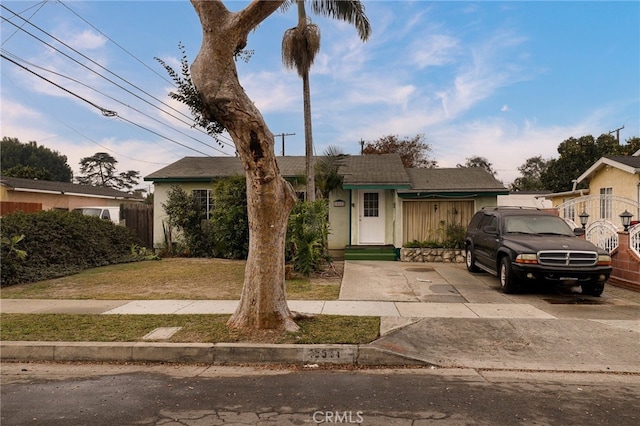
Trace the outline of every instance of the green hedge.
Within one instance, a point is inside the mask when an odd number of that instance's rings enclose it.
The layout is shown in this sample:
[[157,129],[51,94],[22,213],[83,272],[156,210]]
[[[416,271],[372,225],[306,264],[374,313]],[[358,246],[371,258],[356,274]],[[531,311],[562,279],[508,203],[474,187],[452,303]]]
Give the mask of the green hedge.
[[[72,274],[89,268],[137,260],[137,256],[133,247],[142,245],[139,239],[127,228],[115,225],[109,221],[76,213],[49,210],[36,213],[15,213],[4,216],[0,222],[2,241],[0,252],[2,258],[1,283],[3,287],[20,283],[33,282]],[[25,251],[27,257],[22,258]]]

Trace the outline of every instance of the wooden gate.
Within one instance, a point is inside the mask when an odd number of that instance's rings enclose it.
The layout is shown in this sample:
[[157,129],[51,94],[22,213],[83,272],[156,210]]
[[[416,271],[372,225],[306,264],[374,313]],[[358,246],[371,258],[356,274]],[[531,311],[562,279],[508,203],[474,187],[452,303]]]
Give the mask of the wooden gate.
[[153,206],[148,204],[135,204],[133,205],[124,205],[122,209],[122,218],[125,222],[125,226],[133,231],[143,243],[146,248],[153,248]]

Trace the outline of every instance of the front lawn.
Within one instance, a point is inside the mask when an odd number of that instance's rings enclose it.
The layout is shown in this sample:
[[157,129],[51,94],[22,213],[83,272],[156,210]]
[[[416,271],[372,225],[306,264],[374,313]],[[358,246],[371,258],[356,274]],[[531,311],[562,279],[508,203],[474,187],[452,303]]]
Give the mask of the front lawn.
[[[60,278],[25,284],[21,284],[3,288],[1,294],[2,298],[127,300],[146,299],[228,300],[239,300],[243,282],[245,262],[236,260],[189,258],[167,258],[157,261],[147,261],[114,265],[86,270],[76,274]],[[340,289],[340,270],[323,277],[297,277],[286,282],[288,300],[337,300]]]

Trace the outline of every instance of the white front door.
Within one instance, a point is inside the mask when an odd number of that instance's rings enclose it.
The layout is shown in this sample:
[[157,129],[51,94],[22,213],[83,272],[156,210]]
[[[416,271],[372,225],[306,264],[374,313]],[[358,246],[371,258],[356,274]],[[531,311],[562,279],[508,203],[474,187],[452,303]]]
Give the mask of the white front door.
[[385,238],[384,195],[384,191],[380,190],[373,190],[369,191],[359,191],[359,244],[384,244]]

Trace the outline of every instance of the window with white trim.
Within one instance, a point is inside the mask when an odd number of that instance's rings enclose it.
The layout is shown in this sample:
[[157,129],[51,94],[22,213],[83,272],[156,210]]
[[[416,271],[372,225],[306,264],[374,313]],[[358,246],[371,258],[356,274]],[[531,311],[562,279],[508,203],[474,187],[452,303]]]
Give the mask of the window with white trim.
[[600,219],[612,220],[613,216],[613,188],[609,187],[610,188],[600,188]]
[[209,219],[209,212],[213,206],[212,191],[209,189],[198,189],[192,191],[193,197],[197,200],[201,210],[202,219]]

